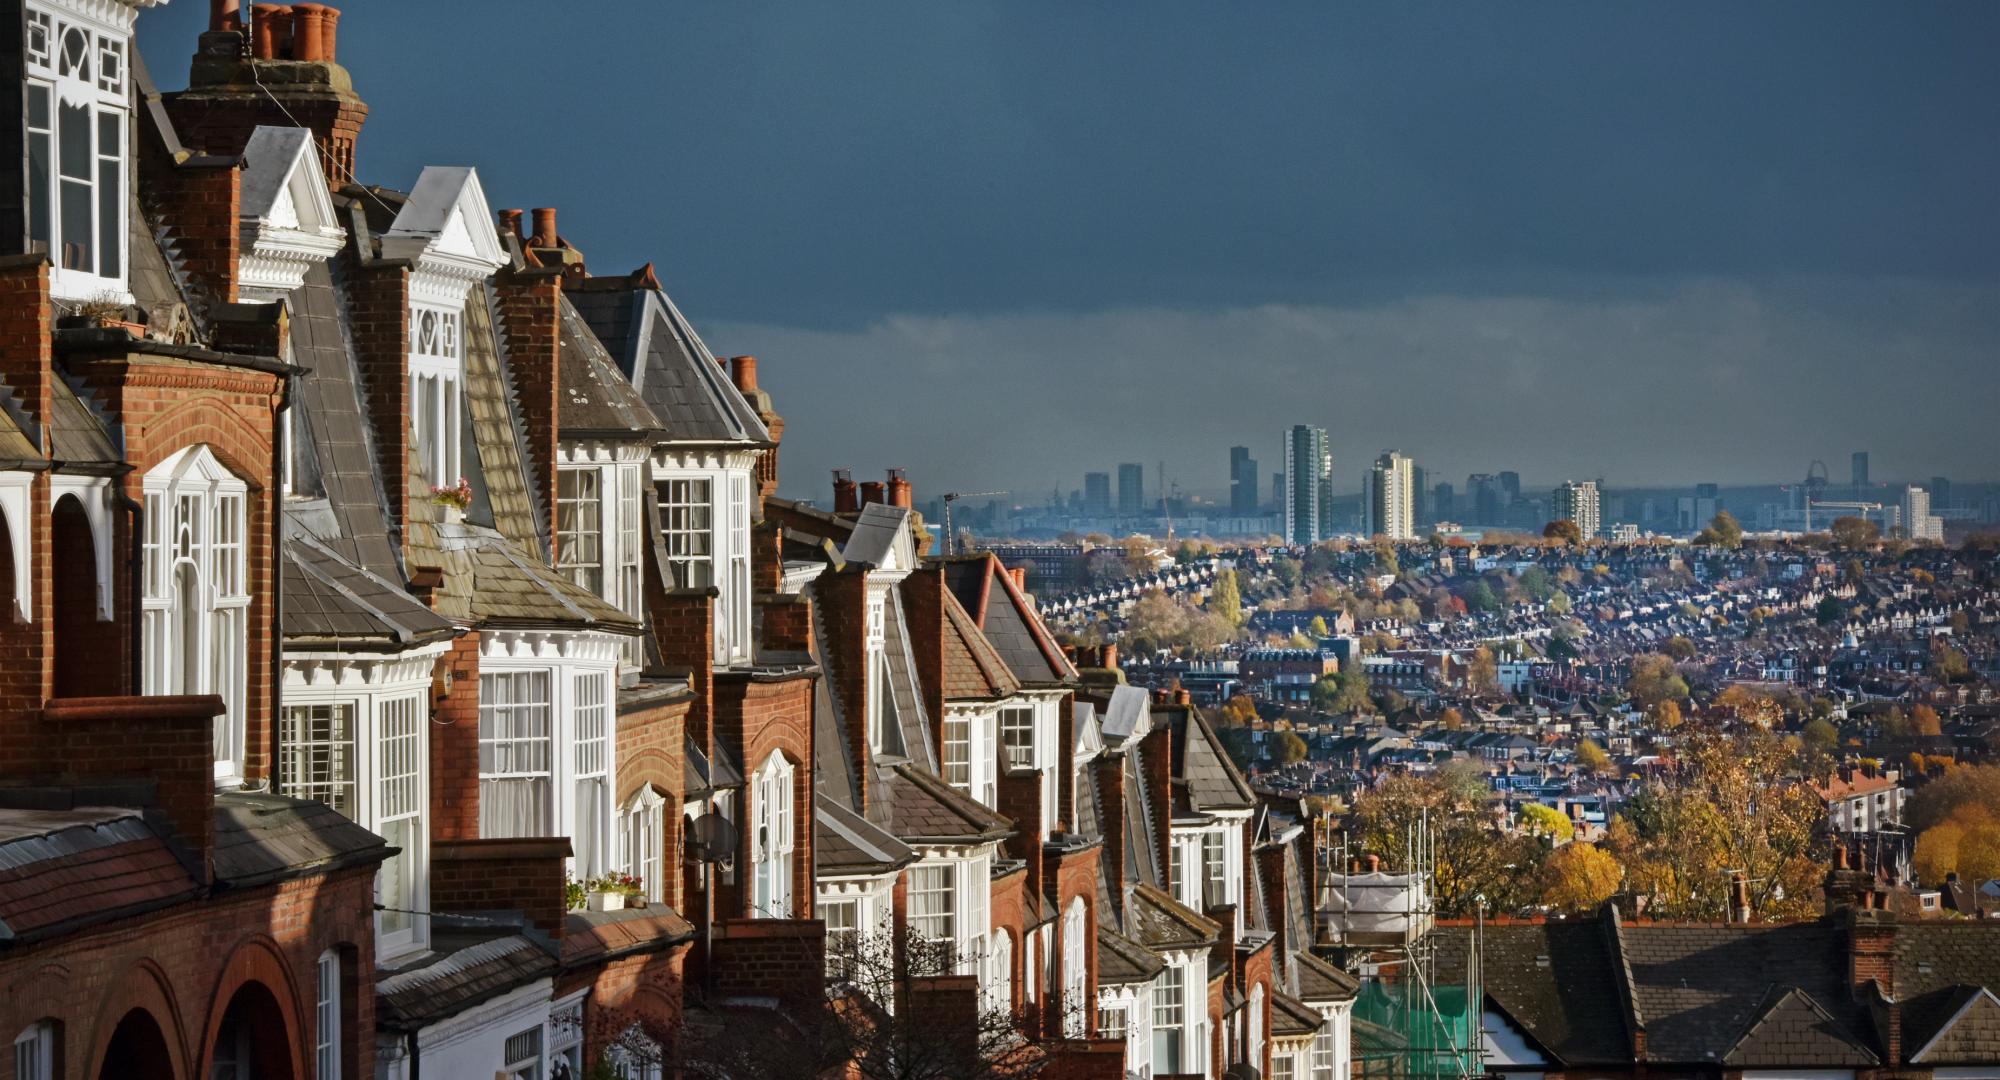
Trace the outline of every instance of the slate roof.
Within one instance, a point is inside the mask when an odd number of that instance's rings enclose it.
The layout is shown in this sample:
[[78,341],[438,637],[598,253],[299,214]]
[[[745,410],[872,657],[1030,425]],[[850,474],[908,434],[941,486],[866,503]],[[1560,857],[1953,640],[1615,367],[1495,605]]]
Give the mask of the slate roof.
[[[121,807],[83,806],[66,809],[0,809],[0,948],[28,943],[115,918],[195,899],[202,892],[164,835],[164,822],[157,829],[140,810]],[[62,903],[50,903],[51,895],[62,896]]]
[[558,970],[558,962],[541,943],[518,933],[471,944],[450,952],[424,955],[429,962],[382,976],[376,982],[377,1026],[393,1031],[410,1032],[457,1013],[535,979],[553,976]]
[[[1630,1054],[1604,928],[1598,920],[1573,920],[1524,925],[1489,925],[1485,928],[1481,969],[1487,996],[1537,1043],[1568,1064],[1630,1064]],[[1463,980],[1471,931],[1457,927],[1435,931],[1440,981]]]
[[637,278],[593,278],[564,288],[578,312],[603,343],[664,428],[671,443],[768,445],[771,437],[754,409],[735,388],[715,357],[666,293]]
[[1098,952],[1098,980],[1101,985],[1125,985],[1149,982],[1165,968],[1165,960],[1143,946],[1117,933],[1100,922],[1097,930]]
[[558,400],[559,433],[563,439],[598,438],[644,440],[662,431],[659,419],[627,380],[609,352],[590,329],[566,293],[560,300],[561,331]]
[[453,625],[389,581],[347,561],[322,542],[294,527],[281,548],[282,632],[287,648],[391,649],[449,638],[455,633]]
[[1027,686],[1052,686],[1065,684],[1078,678],[1075,669],[999,561],[991,552],[943,560],[948,587],[985,635],[1019,682]]
[[963,843],[1001,839],[1014,833],[1013,823],[947,784],[926,770],[898,764],[892,771],[895,780],[889,784],[883,801],[889,808],[888,829],[905,842]]
[[[466,520],[489,523],[502,535],[543,553],[548,551],[542,525],[548,519],[526,481],[529,460],[524,432],[496,338],[493,308],[498,299],[489,281],[481,291],[476,289],[468,300],[464,319],[466,415],[471,431],[461,463],[479,496]],[[428,486],[451,486],[457,478],[421,478],[411,486],[413,513]],[[409,456],[413,473],[419,469],[418,455]]]
[[562,967],[572,969],[624,956],[658,951],[694,938],[694,927],[669,906],[650,903],[646,908],[629,908],[611,912],[579,911],[567,913],[560,949]]
[[1299,999],[1309,1002],[1350,1001],[1358,994],[1360,985],[1354,977],[1310,952],[1300,950],[1289,953],[1295,973],[1293,992]]
[[885,566],[911,516],[911,510],[883,503],[871,503],[863,508],[853,522],[841,550],[842,559],[847,563],[871,569]]
[[[40,467],[47,462],[38,445],[29,438],[22,424],[26,417],[19,405],[19,399],[12,388],[0,382],[0,462],[19,463],[10,467]],[[58,385],[62,383],[61,377],[51,380]]]
[[[50,380],[52,396],[49,425],[50,457],[59,462],[122,465],[124,460],[111,435],[108,424],[81,399],[59,372]],[[0,457],[12,456],[15,448],[11,444],[0,447]]]
[[402,581],[402,570],[378,472],[372,429],[362,406],[358,370],[345,318],[344,288],[330,262],[309,268],[302,285],[290,294],[292,361],[307,370],[296,379],[295,422],[303,425],[298,446],[309,492],[325,496],[336,528],[321,532],[321,540],[347,560],[389,580]]
[[815,857],[817,869],[823,873],[881,873],[897,869],[917,859],[913,849],[886,831],[837,801],[815,793]]
[[1763,927],[1695,926],[1635,924],[1623,926],[1620,936],[1632,975],[1635,1004],[1644,1018],[1648,1058],[1664,1062],[1703,1062],[1732,1045],[1772,986],[1794,987],[1806,993],[1852,1033],[1871,1030],[1865,1010],[1853,1005],[1845,971],[1846,941],[1844,928],[1826,922]]
[[1191,706],[1160,706],[1155,708],[1155,714],[1164,712],[1173,728],[1173,735],[1180,747],[1173,756],[1175,781],[1182,787],[1195,811],[1252,808],[1257,805],[1256,797],[1227,754],[1205,720]]
[[1303,1038],[1315,1035],[1324,1021],[1318,1012],[1301,1002],[1282,993],[1273,993],[1271,1029],[1273,1036],[1279,1038]]
[[1140,883],[1132,886],[1127,933],[1142,945],[1152,950],[1208,947],[1220,939],[1221,925],[1189,909],[1164,892],[1148,884]]
[[1936,1066],[1972,1064],[1989,1064],[2000,1062],[2000,1001],[1989,986],[1960,985],[1936,996],[1930,1008],[1918,1009],[1914,1004],[1905,1006],[1904,1046],[1911,1062]]
[[639,622],[522,550],[515,543],[492,530],[474,524],[433,524],[438,556],[446,573],[446,587],[438,598],[438,611],[450,617],[486,626],[502,627],[591,629],[620,634],[640,633]]
[[948,700],[994,700],[1014,696],[1022,686],[955,597],[948,590],[942,599],[946,617],[943,638],[943,696]]
[[262,792],[219,792],[215,798],[214,871],[217,883],[233,887],[247,887],[338,868],[380,862],[394,853],[384,840],[323,803]]
[[1723,1064],[1735,1068],[1816,1066],[1835,1067],[1864,1067],[1878,1064],[1879,1058],[1847,1031],[1817,1001],[1797,987],[1772,987],[1748,1028],[1723,1057]]

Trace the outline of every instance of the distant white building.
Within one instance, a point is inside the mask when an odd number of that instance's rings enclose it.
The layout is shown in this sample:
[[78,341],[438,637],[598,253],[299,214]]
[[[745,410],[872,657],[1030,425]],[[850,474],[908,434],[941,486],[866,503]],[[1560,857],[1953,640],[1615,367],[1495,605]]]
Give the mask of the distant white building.
[[1587,539],[1597,535],[1601,526],[1600,494],[1595,481],[1568,481],[1554,489],[1553,506],[1553,518],[1557,520],[1569,520],[1575,523],[1582,537]]
[[1366,477],[1363,503],[1366,517],[1362,531],[1365,535],[1382,535],[1392,540],[1412,540],[1416,534],[1414,462],[1408,457],[1392,450],[1383,453],[1371,467]]
[[1910,485],[1905,487],[1902,497],[1900,519],[1906,537],[1912,541],[1943,541],[1943,527],[1942,518],[1931,513],[1931,500],[1929,491],[1922,487]]

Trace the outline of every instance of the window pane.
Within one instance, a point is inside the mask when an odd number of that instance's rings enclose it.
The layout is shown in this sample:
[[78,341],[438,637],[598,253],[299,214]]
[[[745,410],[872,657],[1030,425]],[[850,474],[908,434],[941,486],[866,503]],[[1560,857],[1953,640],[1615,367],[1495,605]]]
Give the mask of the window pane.
[[91,110],[88,106],[61,104],[59,108],[60,126],[57,132],[61,181],[59,192],[62,242],[61,263],[63,268],[95,273],[93,167]]
[[348,704],[285,705],[281,718],[281,753],[282,773],[287,792],[295,797],[320,801],[351,818],[355,817],[353,761],[354,705]]
[[114,278],[121,273],[119,253],[121,246],[119,242],[122,217],[120,202],[122,159],[121,122],[118,114],[106,111],[98,115],[99,146],[98,181],[98,227],[99,247],[98,274]]
[[563,570],[579,585],[598,595],[603,594],[601,471],[594,468],[582,469],[563,469],[558,472],[558,500],[557,515],[558,568]]
[[54,168],[53,134],[50,87],[31,84],[28,89],[29,252],[47,252],[52,238],[52,172]]
[[552,755],[547,671],[488,674],[482,677],[480,713],[481,831],[482,837],[546,836],[553,827],[550,798]]

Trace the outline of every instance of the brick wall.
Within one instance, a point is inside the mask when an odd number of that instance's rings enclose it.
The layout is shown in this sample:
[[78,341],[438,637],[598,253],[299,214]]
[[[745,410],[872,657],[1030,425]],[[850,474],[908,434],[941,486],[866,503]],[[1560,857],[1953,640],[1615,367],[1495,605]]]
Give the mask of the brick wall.
[[1028,888],[1037,895],[1043,891],[1042,826],[1041,781],[1039,773],[1027,771],[1014,772],[1003,769],[997,780],[997,811],[1013,821],[1015,831],[1001,844],[1009,856],[1026,861],[1028,869]]
[[198,302],[231,303],[237,301],[237,272],[240,238],[238,217],[241,179],[239,145],[224,156],[164,165],[158,158],[141,160],[140,188],[155,219],[164,222],[165,239]]
[[685,723],[690,701],[668,701],[619,713],[614,736],[616,771],[614,790],[618,808],[624,807],[644,788],[654,789],[665,799],[661,889],[664,903],[682,911],[685,899],[682,863],[684,815],[680,812],[685,798],[686,773]]
[[571,847],[568,837],[445,840],[434,842],[431,859],[430,897],[432,910],[442,912],[521,911],[529,925],[560,939],[566,911],[565,884]]
[[1171,810],[1170,774],[1171,729],[1163,724],[1149,732],[1139,743],[1139,760],[1142,782],[1151,813],[1154,850],[1166,891],[1173,894],[1176,883],[1163,880],[1170,874],[1171,862],[1169,855]]
[[690,946],[681,944],[664,951],[617,958],[592,971],[571,973],[592,977],[567,979],[557,987],[558,998],[588,986],[590,993],[584,1004],[585,1061],[591,1061],[611,1046],[636,1024],[663,1047],[675,1047],[682,1024],[686,964]]
[[745,920],[718,920],[713,930],[714,986],[721,997],[769,997],[804,1008],[817,1008],[824,999],[825,924],[815,919],[789,920],[767,919]]
[[[406,266],[380,263],[361,264],[349,257],[344,265],[350,325],[366,412],[381,421],[373,425],[378,472],[391,513],[393,528],[406,533],[409,521],[410,475],[409,374],[409,271]],[[454,480],[433,478],[433,483],[448,484]]]
[[756,604],[761,616],[761,649],[810,653],[814,646],[813,623],[813,607],[808,597],[792,594],[765,594],[757,597]]
[[349,74],[336,63],[309,63],[285,60],[244,61],[241,35],[236,33],[203,34],[202,51],[194,59],[187,90],[165,97],[179,135],[186,144],[220,156],[240,154],[256,126],[306,127],[313,132],[329,187],[336,191],[353,178],[359,133],[369,109],[353,91]]
[[[46,568],[50,554],[48,480],[45,474],[32,479],[26,518],[4,522],[9,533],[26,532],[31,563],[31,596],[19,598],[29,622],[17,622],[11,610],[0,610],[0,771],[14,771],[20,763],[40,757],[39,728],[34,717],[48,695],[51,678],[51,592]],[[45,255],[0,257],[0,375],[45,432],[50,390],[50,334],[53,323],[48,290],[48,263]],[[0,587],[12,599],[12,573]]]
[[505,271],[497,280],[499,311],[509,372],[521,407],[527,445],[524,467],[529,485],[549,514],[548,520],[538,523],[538,530],[550,539],[553,552],[555,532],[555,485],[558,420],[557,387],[559,382],[561,269],[553,267]]
[[[130,551],[129,515],[115,511],[107,518],[113,561],[112,576],[114,611],[122,617],[106,620],[98,618],[98,572],[94,532],[83,508],[76,498],[62,498],[48,521],[46,553],[35,565],[48,568],[48,575],[35,574],[35,591],[49,593],[49,614],[34,630],[52,643],[48,650],[51,662],[50,698],[132,693],[130,660],[132,616],[126,605],[130,575],[118,573],[128,564],[115,553]],[[38,542],[44,528],[35,526]]]
[[181,696],[75,698],[50,702],[41,717],[48,728],[46,740],[51,756],[36,772],[57,772],[77,778],[146,777],[155,781],[157,803],[200,861],[202,880],[206,881],[212,860],[214,827],[213,718],[224,710],[221,699],[213,695]]
[[[865,663],[866,621],[866,574],[858,570],[824,572],[814,583],[815,603],[826,631],[821,654],[826,659],[829,688],[847,721],[845,750],[851,761],[862,765],[870,760],[866,719],[869,707]],[[873,791],[868,767],[855,769],[854,784],[858,808],[866,812]],[[912,644],[920,640],[912,629]]]
[[901,590],[909,640],[934,744],[942,745],[941,725],[945,710],[943,664],[943,646],[946,622],[944,597],[946,581],[942,565],[923,567],[906,580]]
[[437,667],[450,675],[449,695],[436,699],[429,731],[430,741],[430,809],[431,835],[434,840],[472,839],[479,835],[478,741],[480,680],[479,675],[479,633],[473,631],[456,639],[449,650],[436,660]]
[[[805,676],[770,682],[742,673],[719,673],[714,682],[715,743],[737,758],[747,779],[775,753],[782,754],[793,770],[793,819],[792,892],[795,917],[810,917],[813,903],[813,718],[814,678]],[[718,885],[717,915],[750,915],[749,872],[753,837],[749,827],[740,829],[736,884]],[[738,819],[746,823],[753,819],[746,799]]]
[[[63,1076],[100,1076],[102,1055],[119,1020],[132,1008],[145,1009],[159,1024],[176,1059],[168,1063],[180,1077],[202,1074],[193,1056],[201,1054],[234,994],[247,983],[263,983],[279,1003],[286,1042],[308,1066],[313,1059],[317,960],[328,949],[339,951],[344,965],[342,1043],[345,1080],[363,1080],[374,1075],[374,1018],[373,865],[224,894],[7,951],[0,961],[0,1031],[17,1032],[44,1018],[59,1022],[64,1040]],[[12,1054],[0,1066],[0,1076],[12,1076]]]
[[1121,755],[1106,754],[1094,761],[1101,804],[1100,813],[1102,821],[1103,844],[1108,856],[1109,876],[1106,884],[1112,892],[1122,897],[1125,881],[1127,837],[1125,787],[1123,779],[1126,759]]

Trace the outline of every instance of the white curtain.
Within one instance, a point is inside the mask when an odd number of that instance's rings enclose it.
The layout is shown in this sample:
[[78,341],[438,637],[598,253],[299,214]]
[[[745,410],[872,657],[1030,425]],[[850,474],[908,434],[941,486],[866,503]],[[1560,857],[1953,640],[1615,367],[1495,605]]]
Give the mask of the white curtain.
[[528,778],[489,779],[481,781],[480,836],[489,838],[548,836],[551,826],[549,781],[546,777]]

